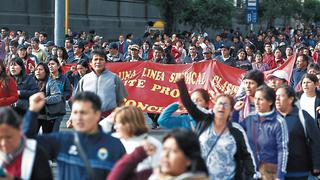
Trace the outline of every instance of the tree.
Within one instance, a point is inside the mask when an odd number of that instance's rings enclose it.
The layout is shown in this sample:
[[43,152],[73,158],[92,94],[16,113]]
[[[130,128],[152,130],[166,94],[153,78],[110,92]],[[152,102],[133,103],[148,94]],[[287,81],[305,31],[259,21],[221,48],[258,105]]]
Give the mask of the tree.
[[260,18],[263,20],[267,20],[267,25],[269,28],[273,26],[274,26],[274,22],[276,18],[284,18],[285,20],[292,17],[297,17],[297,16],[301,11],[301,5],[300,0],[263,0],[260,4],[258,13]]
[[234,14],[235,8],[233,5],[233,0],[188,0],[188,6],[186,6],[184,11],[182,12],[181,13],[180,22],[192,26],[192,28],[202,32],[207,28],[211,27],[214,28],[230,26],[232,25],[232,18]]
[[188,0],[151,0],[150,2],[158,7],[163,18],[164,18],[165,24],[165,33],[166,33],[170,34],[176,30],[176,25],[178,21],[179,21],[181,16],[180,15],[183,10],[184,12],[184,10],[188,4],[187,3]]
[[305,0],[303,4],[303,7],[300,16],[302,20],[304,20],[308,25],[308,23],[320,21],[320,15],[318,11],[320,10],[320,1],[316,0]]

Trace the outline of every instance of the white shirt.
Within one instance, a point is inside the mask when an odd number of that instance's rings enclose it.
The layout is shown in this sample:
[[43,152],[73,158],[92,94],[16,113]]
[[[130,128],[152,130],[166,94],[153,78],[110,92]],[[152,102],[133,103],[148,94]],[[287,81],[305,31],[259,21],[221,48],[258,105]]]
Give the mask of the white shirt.
[[[159,166],[160,158],[160,154],[162,150],[162,145],[160,141],[146,133],[139,136],[134,136],[128,139],[126,139],[120,138],[120,140],[124,146],[126,150],[127,154],[129,154],[133,152],[137,147],[141,146],[143,141],[146,140],[152,144],[156,146],[156,151],[154,155],[148,157],[138,164],[137,171],[139,171],[147,169],[154,168]],[[112,136],[119,138],[119,136],[117,133],[113,133]]]
[[300,103],[301,109],[302,109],[308,112],[310,116],[314,118],[314,120],[316,116],[315,111],[315,102],[316,96],[312,97],[307,97],[305,93],[304,92],[301,96]]

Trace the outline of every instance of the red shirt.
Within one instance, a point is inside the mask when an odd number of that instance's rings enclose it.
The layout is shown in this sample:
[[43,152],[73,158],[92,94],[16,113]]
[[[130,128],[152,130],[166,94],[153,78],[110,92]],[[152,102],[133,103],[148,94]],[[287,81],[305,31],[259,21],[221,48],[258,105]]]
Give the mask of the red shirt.
[[178,64],[181,63],[180,60],[180,58],[182,54],[178,49],[175,48],[177,47],[172,47],[171,50],[171,54],[174,58],[176,63]]
[[17,177],[21,177],[21,170],[22,156],[23,152],[18,156],[17,156],[11,164],[6,166],[5,168],[7,173],[12,176]]
[[32,69],[31,68],[30,66],[33,66],[33,69],[35,69],[35,65],[34,61],[29,58],[25,61],[24,62],[24,63],[27,75],[28,74],[30,74]]
[[267,54],[267,53],[263,55],[263,63],[265,63],[270,67],[268,68],[273,69],[277,67],[277,64],[275,62],[275,58],[273,53]]
[[124,51],[123,52],[124,44],[125,43],[118,43],[120,44],[119,47],[119,51],[122,55]]
[[18,100],[17,86],[16,83],[12,77],[9,77],[8,83],[8,87],[6,89],[3,85],[3,83],[4,82],[0,81],[0,107],[2,106],[6,106],[10,105],[14,103]]

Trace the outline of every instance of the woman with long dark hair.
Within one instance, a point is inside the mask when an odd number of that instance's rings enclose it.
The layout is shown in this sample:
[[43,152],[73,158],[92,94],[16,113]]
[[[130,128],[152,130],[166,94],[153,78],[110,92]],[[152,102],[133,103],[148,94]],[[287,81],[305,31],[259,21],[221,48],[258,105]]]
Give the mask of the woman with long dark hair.
[[23,60],[25,67],[27,75],[28,74],[33,73],[34,71],[35,66],[35,62],[28,57],[27,51],[27,47],[23,45],[18,45],[17,49],[18,57],[19,57]]
[[[45,100],[46,104],[53,104],[57,103],[62,100],[62,94],[56,83],[53,83],[47,84],[50,74],[50,72],[48,66],[44,63],[40,62],[35,68],[34,78],[36,81],[40,91],[41,93],[42,91],[45,95]],[[48,119],[47,114],[45,106],[39,113],[38,118],[39,123],[38,124],[38,128],[39,130],[41,126],[42,128],[42,132],[44,133],[48,133],[52,132],[54,124],[54,120],[52,120]]]
[[59,62],[60,65],[65,65],[67,62],[68,58],[68,54],[65,48],[63,47],[59,47],[61,46],[57,47],[57,58]]
[[[53,57],[54,58],[52,58],[48,60],[48,65],[50,73],[50,75],[47,83],[48,85],[46,86],[51,86],[52,83],[55,83],[58,87],[62,95],[62,100],[64,103],[64,107],[65,105],[65,101],[69,99],[71,95],[72,91],[71,92],[71,87],[69,79],[62,73],[62,71],[60,63],[58,59]],[[65,114],[65,110],[62,110],[60,113],[48,115],[48,120],[52,120],[54,121],[53,132],[58,132],[59,130],[60,124]]]
[[7,75],[5,66],[4,65],[2,61],[0,61],[0,106],[6,106],[10,105],[14,103],[18,100],[18,97],[17,86],[13,78]]
[[251,64],[247,59],[247,55],[245,50],[243,49],[239,49],[237,53],[236,60],[236,67],[244,70],[248,71],[252,69],[252,65]]
[[140,55],[139,55],[142,59],[144,61],[151,60],[153,56],[153,51],[151,47],[151,45],[149,41],[145,41],[144,43],[143,41],[143,45],[140,51]]
[[34,79],[29,75],[27,75],[24,63],[22,59],[18,57],[16,57],[11,60],[9,64],[10,75],[13,77],[16,82],[18,91],[18,101],[12,105],[14,108],[19,115],[23,116],[27,109],[29,105],[29,97],[37,92],[38,92],[38,88]]
[[82,59],[77,62],[76,71],[69,70],[65,75],[69,79],[70,83],[74,90],[75,90],[78,84],[78,83],[83,76],[88,73],[91,72],[89,65],[89,62],[83,59]]

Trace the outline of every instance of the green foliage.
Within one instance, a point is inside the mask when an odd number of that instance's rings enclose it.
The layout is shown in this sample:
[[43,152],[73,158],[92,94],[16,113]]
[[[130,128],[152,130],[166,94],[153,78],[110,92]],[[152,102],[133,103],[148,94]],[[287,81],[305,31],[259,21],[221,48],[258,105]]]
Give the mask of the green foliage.
[[[219,27],[227,27],[232,25],[232,18],[236,9],[233,5],[233,0],[151,0],[160,10],[166,22],[166,25],[170,25],[170,20],[173,20],[173,25],[178,22],[189,25],[194,29],[201,31],[205,29],[210,27],[214,28]],[[171,19],[166,17],[170,17],[171,15]]]
[[165,32],[170,34],[171,33],[175,30],[175,26],[177,22],[181,19],[181,11],[183,11],[186,7],[187,9],[188,3],[187,5],[188,0],[150,0],[151,3],[158,7],[163,18],[166,24],[165,27]]
[[263,0],[259,5],[259,13],[258,11],[259,17],[263,20],[267,20],[269,25],[272,26],[275,19],[276,18],[281,18],[296,17],[300,14],[301,10],[301,4],[300,0]]
[[301,19],[305,20],[308,23],[314,21],[320,21],[320,12],[319,14],[320,6],[320,1],[318,0],[305,0],[301,13]]
[[180,21],[191,26],[195,29],[202,31],[207,28],[211,27],[213,28],[220,27],[224,27],[231,26],[232,24],[232,18],[234,14],[235,9],[233,5],[233,1],[231,0],[189,0],[188,4],[189,6],[184,10],[186,11],[182,12]]

